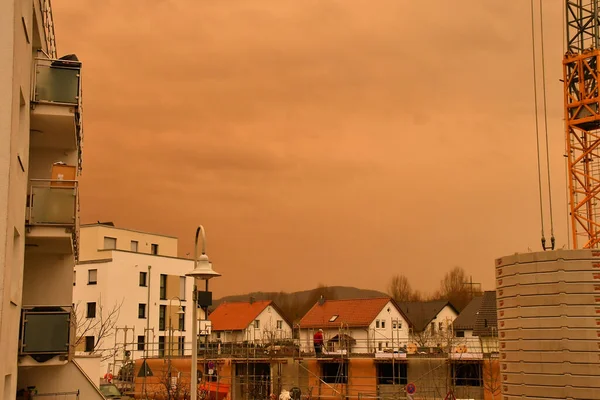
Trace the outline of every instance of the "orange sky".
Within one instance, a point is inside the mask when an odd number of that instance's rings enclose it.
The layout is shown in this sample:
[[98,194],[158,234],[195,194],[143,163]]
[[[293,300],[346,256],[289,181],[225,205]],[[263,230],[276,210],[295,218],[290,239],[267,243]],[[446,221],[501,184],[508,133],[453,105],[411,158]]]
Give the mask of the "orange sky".
[[[493,289],[493,259],[516,251],[539,250],[540,233],[535,150],[529,2],[498,0],[429,1],[395,0],[103,0],[53,0],[59,54],[76,53],[84,63],[84,167],[81,188],[82,222],[113,221],[119,226],[179,236],[181,256],[191,251],[196,224],[207,227],[209,256],[223,277],[212,283],[217,296],[255,290],[289,291],[312,288],[320,283],[384,290],[392,273],[405,273],[416,288],[426,291],[436,288],[445,270],[460,264],[485,288]],[[563,150],[561,62],[562,57],[561,2],[545,2],[546,64],[556,237],[560,248],[566,243],[565,182]]]

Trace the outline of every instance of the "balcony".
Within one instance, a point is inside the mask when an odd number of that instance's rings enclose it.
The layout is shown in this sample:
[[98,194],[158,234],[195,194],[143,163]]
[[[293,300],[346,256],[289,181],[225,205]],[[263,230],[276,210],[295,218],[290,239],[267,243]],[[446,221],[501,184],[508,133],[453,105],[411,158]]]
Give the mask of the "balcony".
[[52,365],[66,364],[72,351],[71,341],[72,335],[72,306],[61,306],[51,307],[45,306],[43,307],[23,307],[21,315],[21,325],[19,341],[19,366]]
[[78,223],[78,181],[72,180],[32,179],[30,183],[27,208],[27,241],[28,251],[58,254],[76,254]]
[[78,61],[37,58],[34,65],[35,72],[31,100],[31,146],[34,147],[73,150],[79,150],[82,134],[81,72],[81,63]]

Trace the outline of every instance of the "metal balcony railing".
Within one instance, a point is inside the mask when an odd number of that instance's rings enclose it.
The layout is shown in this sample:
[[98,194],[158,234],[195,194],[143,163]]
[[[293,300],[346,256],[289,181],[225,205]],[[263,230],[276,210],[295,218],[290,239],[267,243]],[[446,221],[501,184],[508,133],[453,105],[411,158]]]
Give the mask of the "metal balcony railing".
[[42,13],[42,21],[44,33],[44,37],[46,42],[46,46],[48,50],[48,55],[51,57],[56,57],[56,45],[54,28],[54,24],[52,12],[51,1],[49,0],[39,0],[41,13]]
[[23,308],[21,318],[21,331],[19,345],[19,354],[23,355],[52,357],[62,355],[68,355],[70,351],[70,345],[72,318],[72,307],[68,306],[59,306],[53,307],[42,306]]
[[31,179],[28,202],[28,225],[37,225],[64,226],[76,230],[78,214],[78,181],[74,180]]

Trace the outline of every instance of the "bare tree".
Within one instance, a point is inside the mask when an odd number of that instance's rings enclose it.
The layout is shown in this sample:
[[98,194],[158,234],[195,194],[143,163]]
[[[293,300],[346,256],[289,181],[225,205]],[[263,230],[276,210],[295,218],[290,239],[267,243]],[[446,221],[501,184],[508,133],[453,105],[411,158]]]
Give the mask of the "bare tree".
[[409,281],[406,276],[399,274],[395,274],[392,278],[388,285],[387,293],[397,302],[402,302],[411,301],[413,297],[413,291]]
[[72,346],[76,349],[85,342],[87,336],[95,336],[93,348],[88,352],[91,354],[100,354],[102,361],[112,358],[117,350],[116,348],[110,349],[103,349],[102,345],[105,340],[113,336],[120,312],[124,300],[119,304],[116,303],[112,308],[105,309],[100,298],[97,303],[95,317],[91,318],[87,318],[86,314],[87,310],[81,306],[81,301],[74,305],[73,313],[76,332],[76,338]]
[[460,311],[469,303],[475,294],[471,288],[467,287],[467,275],[464,269],[457,266],[445,274],[445,275],[440,284],[440,289],[436,294],[439,298],[447,300],[455,306]]
[[160,371],[160,377],[159,384],[153,386],[153,398],[157,399],[172,400],[180,400],[189,398],[190,388],[190,382],[189,378],[175,368],[172,367],[170,360],[165,360],[163,367]]

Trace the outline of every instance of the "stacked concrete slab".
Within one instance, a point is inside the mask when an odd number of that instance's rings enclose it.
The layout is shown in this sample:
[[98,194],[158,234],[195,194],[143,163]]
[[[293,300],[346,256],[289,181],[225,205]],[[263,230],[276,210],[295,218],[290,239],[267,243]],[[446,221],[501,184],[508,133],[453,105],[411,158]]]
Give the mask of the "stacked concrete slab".
[[500,353],[500,370],[503,399],[600,399],[600,250],[559,250],[543,252],[517,254],[496,259],[496,274],[498,321]]

